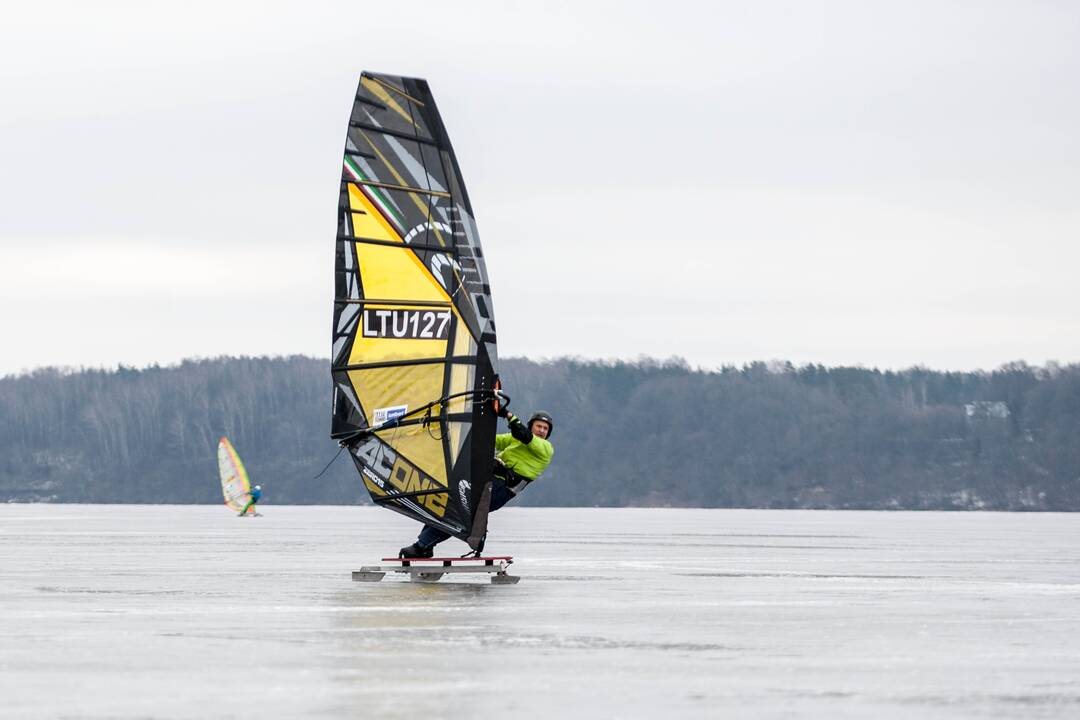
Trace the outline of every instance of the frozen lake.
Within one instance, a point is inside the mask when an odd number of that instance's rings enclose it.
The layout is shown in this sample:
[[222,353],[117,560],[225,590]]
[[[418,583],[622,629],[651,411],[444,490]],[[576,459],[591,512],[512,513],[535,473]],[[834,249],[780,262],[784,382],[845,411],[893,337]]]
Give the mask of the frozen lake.
[[[377,584],[351,582],[350,573],[412,541],[417,526],[392,512],[368,507],[262,507],[263,517],[243,520],[216,506],[2,505],[0,523],[0,716],[18,718],[498,718],[911,718],[1080,718],[1080,515],[1046,514],[507,508],[493,515],[488,554],[513,554],[520,585],[492,586],[481,576],[434,584],[410,583],[394,575]],[[443,547],[461,554],[466,546],[452,540]]]

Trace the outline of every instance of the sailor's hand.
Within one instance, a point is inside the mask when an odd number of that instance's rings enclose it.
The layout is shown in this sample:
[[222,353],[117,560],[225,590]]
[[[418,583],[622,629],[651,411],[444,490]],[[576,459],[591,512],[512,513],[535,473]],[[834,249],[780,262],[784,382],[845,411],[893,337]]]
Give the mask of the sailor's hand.
[[507,418],[509,413],[508,408],[511,399],[499,389],[495,389],[492,404],[497,416]]

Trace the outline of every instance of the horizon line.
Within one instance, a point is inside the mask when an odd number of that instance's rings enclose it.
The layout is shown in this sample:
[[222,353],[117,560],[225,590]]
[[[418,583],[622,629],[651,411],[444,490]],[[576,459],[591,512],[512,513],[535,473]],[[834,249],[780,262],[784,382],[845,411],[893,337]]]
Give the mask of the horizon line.
[[[559,363],[576,363],[586,365],[613,367],[624,365],[651,366],[661,368],[681,368],[693,373],[716,373],[762,366],[769,372],[777,374],[811,368],[838,369],[855,369],[883,373],[903,373],[917,370],[938,373],[985,374],[1016,369],[1027,369],[1035,371],[1049,371],[1080,366],[1080,361],[1047,360],[1043,365],[1031,364],[1022,359],[1007,361],[994,368],[980,368],[965,370],[935,368],[920,364],[897,367],[868,366],[861,363],[832,365],[812,362],[797,364],[782,358],[759,359],[736,363],[723,363],[713,366],[693,365],[680,355],[671,355],[663,358],[641,354],[633,358],[608,357],[594,358],[576,355],[547,356],[539,358],[512,355],[501,359],[505,361],[524,361],[539,365],[551,365]],[[192,356],[173,361],[155,362],[139,366],[119,362],[114,365],[43,365],[2,374],[0,380],[17,379],[51,371],[63,375],[94,372],[114,373],[177,369],[189,364],[244,360],[271,361],[301,359],[325,362],[329,370],[330,358],[297,353],[280,354]]]

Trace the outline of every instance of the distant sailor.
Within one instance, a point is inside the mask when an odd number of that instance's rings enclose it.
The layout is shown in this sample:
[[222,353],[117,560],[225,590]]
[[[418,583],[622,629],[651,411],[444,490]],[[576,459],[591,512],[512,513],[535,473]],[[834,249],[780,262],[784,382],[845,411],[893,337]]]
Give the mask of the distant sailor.
[[252,508],[252,515],[259,515],[255,509],[255,505],[262,497],[261,485],[255,485],[249,495],[250,499],[243,509],[239,514],[239,516],[243,516]]
[[[492,512],[498,510],[539,477],[551,461],[554,451],[550,438],[554,424],[551,415],[542,411],[536,411],[525,425],[503,405],[500,405],[496,413],[507,420],[510,432],[497,435],[495,439],[496,460],[489,507]],[[399,558],[432,558],[434,546],[451,536],[448,532],[426,524],[415,543],[399,550]]]

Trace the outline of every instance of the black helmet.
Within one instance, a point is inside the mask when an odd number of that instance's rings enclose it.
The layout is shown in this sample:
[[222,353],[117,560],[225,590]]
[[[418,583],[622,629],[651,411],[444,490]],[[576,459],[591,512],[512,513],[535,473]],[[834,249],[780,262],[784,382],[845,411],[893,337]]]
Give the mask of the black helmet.
[[536,411],[529,419],[527,425],[531,431],[532,423],[538,420],[541,420],[547,423],[549,426],[548,438],[553,434],[554,424],[553,419],[549,413],[542,411]]

